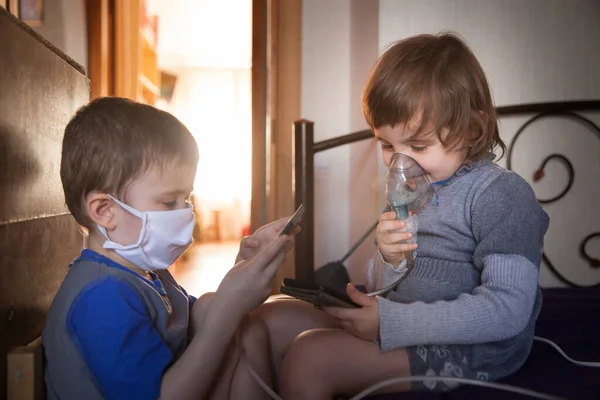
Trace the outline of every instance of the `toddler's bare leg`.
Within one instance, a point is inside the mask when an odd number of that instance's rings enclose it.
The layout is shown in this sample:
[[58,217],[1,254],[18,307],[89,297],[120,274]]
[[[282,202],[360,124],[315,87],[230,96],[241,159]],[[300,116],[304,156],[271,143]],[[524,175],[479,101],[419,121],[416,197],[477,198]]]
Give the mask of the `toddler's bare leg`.
[[270,363],[270,353],[267,329],[261,320],[248,315],[240,325],[239,332],[240,337],[238,343],[243,349],[238,349],[234,338],[215,381],[209,398],[216,400],[230,399],[234,400],[241,399],[271,399],[268,395],[250,374],[246,364],[250,365],[258,375],[268,386],[272,388],[272,371]]
[[[249,363],[250,365],[266,384],[273,388],[272,379],[273,374],[270,362],[270,353],[268,332],[262,320],[248,315],[238,327],[239,343],[243,347],[244,355],[243,358],[234,338],[230,345],[211,389],[209,399],[219,400],[230,399],[271,399],[267,394],[251,376],[245,364]],[[198,298],[196,307],[200,307],[198,316],[200,321],[204,320],[203,316],[207,311],[214,293],[208,293]]]
[[323,311],[316,309],[309,303],[284,296],[279,296],[279,298],[271,298],[252,313],[263,320],[269,333],[270,345],[272,356],[271,362],[276,376],[280,376],[281,369],[284,357],[290,346],[296,337],[301,333],[310,329],[323,328],[338,328],[339,324],[336,320]]
[[[316,400],[329,400],[334,396],[351,396],[383,380],[410,375],[408,356],[406,350],[402,349],[381,353],[375,343],[358,338],[342,330],[336,329],[317,329],[302,334],[294,341],[285,358],[282,374],[282,395],[285,400],[307,399]],[[410,383],[387,386],[376,393],[386,393],[410,390]]]

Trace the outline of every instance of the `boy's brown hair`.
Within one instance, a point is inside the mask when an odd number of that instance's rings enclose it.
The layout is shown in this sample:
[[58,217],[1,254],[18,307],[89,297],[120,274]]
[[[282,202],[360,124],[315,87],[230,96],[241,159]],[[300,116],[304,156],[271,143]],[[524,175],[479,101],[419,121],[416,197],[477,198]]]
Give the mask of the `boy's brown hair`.
[[451,149],[460,146],[468,149],[467,161],[477,160],[498,146],[505,152],[506,147],[499,135],[497,117],[488,83],[483,69],[466,43],[453,33],[444,33],[437,35],[425,34],[411,37],[394,43],[379,59],[373,69],[363,93],[363,111],[367,122],[373,130],[382,126],[419,120],[415,136],[431,134],[423,130],[433,127],[435,133],[444,146]]
[[93,227],[84,206],[85,195],[95,190],[121,197],[129,184],[153,167],[163,168],[172,165],[188,165],[196,168],[198,153],[196,142],[186,127],[174,116],[151,106],[116,97],[103,97],[92,101],[78,110],[66,127],[62,145],[62,153],[60,173],[67,206],[78,223],[89,229]]

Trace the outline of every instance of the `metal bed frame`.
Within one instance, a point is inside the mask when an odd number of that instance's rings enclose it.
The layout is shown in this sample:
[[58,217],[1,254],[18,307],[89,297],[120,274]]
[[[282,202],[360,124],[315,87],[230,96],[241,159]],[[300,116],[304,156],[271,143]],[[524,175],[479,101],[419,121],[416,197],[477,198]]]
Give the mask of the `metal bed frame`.
[[[302,232],[296,236],[295,250],[294,269],[296,279],[313,281],[315,272],[314,259],[314,158],[316,153],[372,138],[373,134],[371,130],[362,130],[319,142],[314,142],[314,122],[306,120],[299,120],[294,123],[293,132],[293,171],[294,183],[293,187],[295,208],[304,203],[305,209],[302,225]],[[586,126],[600,139],[600,127],[578,113],[586,111],[600,111],[600,100],[588,101],[537,103],[497,107],[497,112],[500,117],[530,114],[534,115],[522,125],[508,145],[507,154],[507,169],[512,169],[512,154],[518,139],[528,126],[543,118],[551,116],[558,116],[572,119]],[[555,197],[548,199],[537,199],[543,204],[554,203],[564,197],[570,190],[574,181],[575,173],[572,163],[566,156],[557,153],[553,153],[545,158],[539,168],[534,174],[534,180],[538,181],[544,177],[544,168],[549,161],[558,161],[564,164],[568,172],[568,182],[564,189]],[[591,268],[600,268],[600,260],[591,257],[586,251],[586,245],[592,239],[600,236],[600,231],[587,235],[582,241],[579,248],[580,256],[585,259]],[[544,252],[543,259],[550,270],[561,282],[573,287],[585,287],[571,281],[562,275],[554,266]],[[588,286],[593,287],[600,286],[599,282]]]

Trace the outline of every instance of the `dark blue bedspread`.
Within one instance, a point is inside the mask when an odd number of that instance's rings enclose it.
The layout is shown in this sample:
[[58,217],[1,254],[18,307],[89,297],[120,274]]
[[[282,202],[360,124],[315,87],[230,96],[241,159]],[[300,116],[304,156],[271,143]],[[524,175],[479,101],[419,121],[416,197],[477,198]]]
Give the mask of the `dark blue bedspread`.
[[[544,289],[542,310],[536,328],[536,335],[552,340],[557,344],[572,358],[578,360],[600,362],[600,289]],[[557,351],[547,344],[535,341],[527,363],[517,373],[498,382],[500,382],[574,400],[600,399],[600,368],[593,368],[577,366],[568,362]],[[415,393],[392,394],[369,397],[370,400],[389,400],[468,399],[531,399],[532,397],[486,388],[471,386],[464,386],[445,394]]]

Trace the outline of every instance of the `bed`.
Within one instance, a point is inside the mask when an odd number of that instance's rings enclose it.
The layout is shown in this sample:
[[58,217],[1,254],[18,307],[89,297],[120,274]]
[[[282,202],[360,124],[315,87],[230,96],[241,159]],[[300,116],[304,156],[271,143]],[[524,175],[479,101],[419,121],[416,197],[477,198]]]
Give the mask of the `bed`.
[[[543,254],[543,263],[557,280],[565,284],[565,288],[543,288],[543,306],[536,327],[536,334],[554,341],[571,357],[577,360],[600,362],[600,342],[597,338],[600,331],[600,282],[591,282],[585,285],[575,283],[561,273],[548,256]],[[368,129],[320,142],[314,142],[314,122],[303,120],[294,123],[294,199],[296,208],[303,203],[306,209],[303,219],[303,231],[296,237],[295,264],[295,275],[297,279],[316,280],[315,269],[320,282],[339,287],[341,276],[339,271],[340,263],[333,262],[322,267],[314,268],[314,157],[317,153],[371,138],[372,134]],[[600,369],[574,365],[563,358],[557,351],[547,344],[535,341],[529,358],[520,371],[498,382],[569,399],[600,399]],[[600,101],[577,101],[571,102],[528,104],[496,108],[500,117],[521,115],[528,116],[526,122],[519,127],[509,143],[506,158],[508,170],[513,168],[513,153],[527,127],[548,116],[571,119],[586,126],[588,131],[600,140],[600,128],[583,114],[600,112]],[[531,397],[488,388],[467,385],[444,394],[418,393],[391,394],[368,397],[373,400],[404,399],[522,399]],[[534,176],[536,180],[543,178],[545,165],[551,161],[560,161],[567,170],[568,182],[557,195],[539,200],[544,206],[559,202],[572,188],[575,172],[572,162],[566,157],[556,152],[546,157]],[[600,232],[593,232],[582,238],[578,252],[589,268],[600,268],[600,261],[590,254],[591,241],[600,237]],[[519,173],[531,173],[531,171],[515,171]]]

